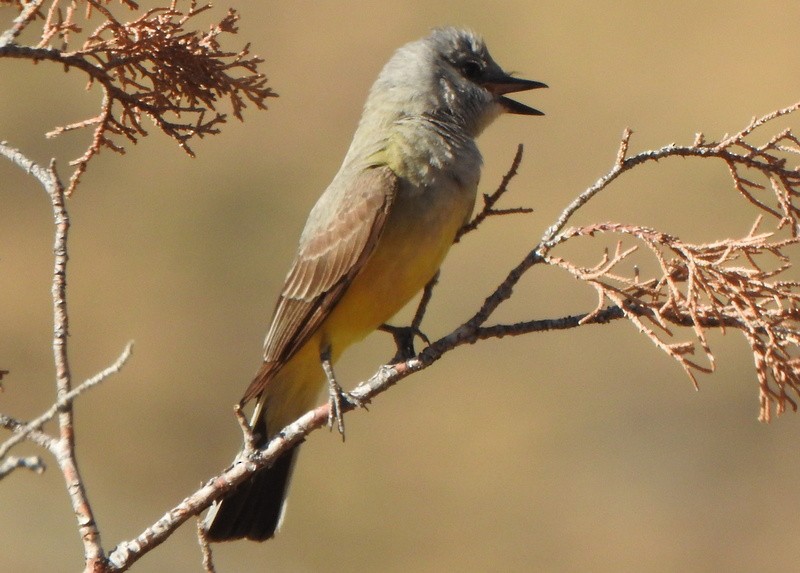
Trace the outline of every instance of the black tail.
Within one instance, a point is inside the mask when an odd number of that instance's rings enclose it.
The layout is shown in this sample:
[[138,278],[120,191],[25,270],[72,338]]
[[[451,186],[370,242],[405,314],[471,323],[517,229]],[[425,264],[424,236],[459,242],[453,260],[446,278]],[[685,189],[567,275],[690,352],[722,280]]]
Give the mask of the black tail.
[[297,449],[296,447],[277,458],[273,466],[258,472],[247,481],[242,483],[220,502],[214,505],[206,518],[205,528],[208,540],[214,542],[227,541],[245,538],[257,541],[264,541],[274,536],[281,519],[290,477]]

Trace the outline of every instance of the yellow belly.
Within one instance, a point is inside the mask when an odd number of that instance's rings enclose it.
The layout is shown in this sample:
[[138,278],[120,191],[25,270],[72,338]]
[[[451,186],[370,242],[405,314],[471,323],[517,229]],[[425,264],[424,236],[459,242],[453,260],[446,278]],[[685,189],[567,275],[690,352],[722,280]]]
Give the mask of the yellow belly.
[[320,363],[320,351],[330,346],[334,363],[347,347],[365,337],[403,308],[425,285],[438,269],[452,244],[455,235],[471,214],[475,197],[475,190],[459,188],[452,180],[432,191],[399,193],[394,202],[383,232],[373,254],[318,330],[288,362],[268,385],[265,396],[269,434],[277,431],[315,405],[325,380]]
[[435,191],[400,195],[396,198],[380,240],[374,252],[321,327],[319,343],[323,345],[329,344],[335,360],[346,347],[363,338],[389,319],[401,309],[420,291],[436,272],[452,244],[456,233],[470,214],[474,203],[474,194],[450,184]]

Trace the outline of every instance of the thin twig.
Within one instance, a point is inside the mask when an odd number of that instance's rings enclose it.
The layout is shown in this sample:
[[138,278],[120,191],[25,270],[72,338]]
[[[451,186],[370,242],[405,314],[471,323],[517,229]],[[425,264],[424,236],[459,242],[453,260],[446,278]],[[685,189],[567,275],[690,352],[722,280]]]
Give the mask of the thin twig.
[[11,456],[0,462],[0,481],[17,469],[26,469],[38,474],[45,472],[46,467],[45,463],[40,457],[36,456],[21,457]]
[[5,141],[0,141],[0,155],[4,156],[27,173],[31,175],[38,180],[48,193],[50,193],[50,188],[54,185],[53,176],[49,169],[38,164],[26,156],[18,149],[11,146]]
[[4,31],[0,36],[0,48],[4,47],[12,43],[35,17],[38,11],[44,3],[45,0],[29,0],[24,6],[19,15],[12,21],[12,27]]
[[502,179],[497,189],[491,194],[484,194],[483,199],[484,203],[482,209],[465,225],[461,228],[454,239],[454,243],[458,243],[464,235],[477,229],[484,220],[491,216],[514,214],[525,214],[533,212],[533,209],[521,207],[506,209],[494,209],[494,206],[499,200],[508,190],[508,186],[511,181],[517,174],[523,155],[523,145],[519,143],[514,158],[509,169]]
[[236,404],[234,407],[234,414],[242,432],[244,444],[244,452],[248,453],[254,451],[256,448],[256,439],[253,433],[253,430],[249,424],[243,412],[240,404]]
[[72,381],[67,346],[69,331],[66,285],[67,285],[68,237],[70,222],[65,203],[65,190],[59,179],[52,161],[49,169],[52,183],[48,190],[51,200],[55,225],[54,251],[54,266],[52,286],[53,313],[54,321],[53,350],[56,373],[57,400],[66,404],[58,413],[58,421],[60,433],[59,446],[56,458],[65,480],[67,488],[78,523],[80,536],[84,545],[84,553],[88,569],[90,564],[102,562],[104,557],[100,539],[100,535],[78,466],[75,454],[75,443],[72,405],[68,398],[72,390]]
[[217,573],[213,561],[213,553],[204,528],[202,519],[197,519],[197,532],[198,542],[201,548],[202,560],[202,564],[203,568],[206,573]]
[[58,440],[54,438],[46,433],[39,430],[26,430],[26,423],[9,416],[0,413],[0,427],[15,432],[26,431],[26,439],[47,450],[53,453],[57,452],[58,444]]
[[69,407],[77,397],[120,371],[129,358],[132,350],[133,343],[129,342],[114,363],[68,392],[65,396],[59,399],[47,410],[36,418],[16,429],[13,436],[0,445],[0,459],[6,456],[11,448],[28,437],[31,432],[41,429],[44,424],[51,420],[61,411]]

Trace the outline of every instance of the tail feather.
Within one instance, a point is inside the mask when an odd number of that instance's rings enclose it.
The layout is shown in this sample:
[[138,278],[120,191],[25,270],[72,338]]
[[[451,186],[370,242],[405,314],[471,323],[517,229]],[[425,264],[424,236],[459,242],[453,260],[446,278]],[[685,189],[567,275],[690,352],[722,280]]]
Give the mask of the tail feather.
[[245,538],[256,541],[264,541],[273,537],[281,522],[289,482],[296,455],[297,448],[293,448],[279,457],[271,467],[259,471],[248,480],[239,485],[224,499],[213,506],[206,519],[205,527],[208,540],[214,542],[234,540]]
[[[238,485],[221,500],[214,504],[205,519],[204,527],[208,540],[215,542],[243,539],[264,541],[273,537],[280,526],[284,511],[289,482],[297,453],[297,446],[279,456],[272,466],[258,471],[246,481]],[[254,396],[255,405],[251,420],[252,434],[255,447],[262,447],[283,428],[314,406],[323,380],[323,370],[319,367],[318,352],[312,347],[300,350],[280,371],[272,370],[269,362],[265,362],[256,379],[266,376],[270,379],[263,395]]]

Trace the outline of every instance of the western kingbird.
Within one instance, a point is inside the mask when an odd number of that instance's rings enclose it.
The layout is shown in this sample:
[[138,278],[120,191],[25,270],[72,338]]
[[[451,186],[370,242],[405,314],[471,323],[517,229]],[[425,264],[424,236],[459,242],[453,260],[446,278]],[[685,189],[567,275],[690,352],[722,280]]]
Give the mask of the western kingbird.
[[[298,251],[279,297],[265,342],[264,361],[241,401],[257,400],[252,422],[256,445],[264,445],[283,428],[313,407],[327,378],[331,389],[332,411],[339,396],[331,365],[349,345],[365,337],[400,310],[436,273],[460,228],[469,220],[475,203],[482,158],[474,140],[499,114],[543,115],[539,111],[508,98],[504,94],[545,87],[543,83],[509,76],[491,57],[483,41],[471,32],[448,27],[434,30],[429,36],[401,47],[386,64],[371,89],[358,126],[340,170],[311,211],[299,241]],[[212,509],[206,519],[207,536],[212,542],[245,538],[262,541],[272,537],[279,526],[284,509],[288,482],[296,454],[296,447],[240,485]]]

